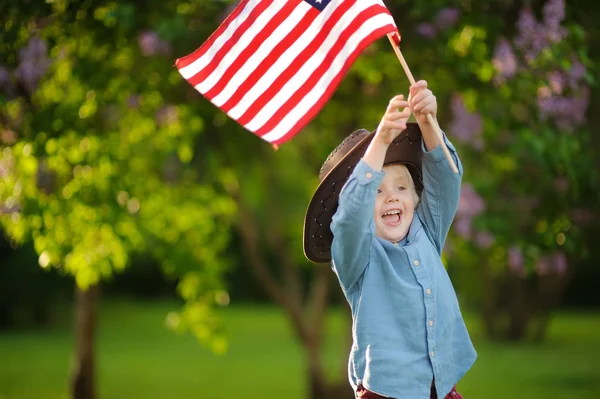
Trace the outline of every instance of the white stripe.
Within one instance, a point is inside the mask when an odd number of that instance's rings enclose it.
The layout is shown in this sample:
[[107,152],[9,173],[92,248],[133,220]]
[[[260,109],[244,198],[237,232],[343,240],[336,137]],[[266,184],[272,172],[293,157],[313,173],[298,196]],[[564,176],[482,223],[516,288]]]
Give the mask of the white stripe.
[[340,35],[344,30],[356,17],[360,12],[372,5],[372,2],[362,1],[359,0],[352,6],[340,21],[336,25],[314,55],[312,56],[282,88],[263,109],[261,109],[247,125],[247,128],[252,131],[256,131],[271,119],[274,114],[306,81],[312,74],[322,63],[325,57],[331,48],[339,38]]
[[341,70],[348,56],[356,49],[360,42],[378,28],[394,22],[393,19],[389,14],[379,14],[366,21],[349,39],[346,45],[337,56],[326,73],[321,78],[314,88],[290,111],[273,130],[260,137],[269,142],[276,141],[285,135],[289,130],[293,126],[314,106],[323,95],[330,83]]
[[315,38],[322,28],[324,21],[328,20],[337,7],[340,5],[341,1],[334,2],[332,1],[307,29],[279,58],[264,74],[256,83],[228,113],[229,116],[236,120],[240,118],[247,110],[260,96],[281,74],[291,63]]
[[264,28],[285,5],[287,0],[273,1],[258,17],[250,27],[243,34],[231,49],[227,53],[220,63],[207,78],[194,87],[201,93],[205,93],[216,85],[227,69],[239,56],[241,52],[245,50],[251,42]]
[[216,106],[220,107],[227,102],[248,77],[273,50],[300,21],[307,13],[311,7],[308,3],[301,1],[291,14],[278,26],[234,75],[227,85],[218,95],[213,97],[212,101]]
[[179,69],[180,74],[186,79],[189,79],[205,68],[215,55],[222,47],[234,34],[238,28],[247,18],[251,12],[263,0],[250,0],[236,18],[232,20],[224,32],[214,41],[209,49],[199,58],[185,67]]

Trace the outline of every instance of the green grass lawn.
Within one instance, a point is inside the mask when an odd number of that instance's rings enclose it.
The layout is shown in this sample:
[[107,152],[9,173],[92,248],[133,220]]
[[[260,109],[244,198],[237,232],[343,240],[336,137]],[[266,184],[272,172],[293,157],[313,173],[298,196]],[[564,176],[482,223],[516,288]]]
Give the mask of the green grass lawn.
[[[166,398],[231,399],[273,398],[306,399],[306,391],[302,351],[294,340],[285,318],[275,307],[230,307],[222,312],[230,338],[230,349],[226,355],[216,356],[198,344],[192,337],[175,335],[164,327],[164,318],[168,311],[176,309],[176,305],[168,303],[117,301],[103,304],[98,337],[98,378],[100,399]],[[558,314],[553,320],[547,341],[542,344],[503,344],[486,342],[481,339],[476,323],[469,322],[479,356],[474,367],[458,386],[467,399],[481,398],[570,399],[597,399],[600,393],[600,314]],[[73,335],[67,325],[46,330],[0,333],[0,399],[52,399],[67,398],[66,387]],[[338,355],[347,332],[342,331],[339,314],[334,312],[329,320],[326,359],[333,375],[346,361]]]

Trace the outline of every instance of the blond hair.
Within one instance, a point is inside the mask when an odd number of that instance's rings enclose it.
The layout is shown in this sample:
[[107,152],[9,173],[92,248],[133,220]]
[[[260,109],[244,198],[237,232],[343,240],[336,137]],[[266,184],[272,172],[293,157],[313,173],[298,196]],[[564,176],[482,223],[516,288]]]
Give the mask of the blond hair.
[[400,166],[404,172],[407,178],[411,192],[415,205],[415,210],[418,204],[419,204],[420,198],[416,190],[416,189],[413,178],[410,172],[405,164],[396,162],[392,162],[394,163],[390,163],[383,165],[384,168],[392,166]]

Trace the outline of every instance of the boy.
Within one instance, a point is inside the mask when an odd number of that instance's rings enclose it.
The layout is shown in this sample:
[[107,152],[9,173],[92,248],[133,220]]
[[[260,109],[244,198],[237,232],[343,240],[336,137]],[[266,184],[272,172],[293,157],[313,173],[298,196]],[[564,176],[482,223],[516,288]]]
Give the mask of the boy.
[[[327,159],[320,173],[321,182],[309,206],[305,223],[304,243],[306,257],[317,262],[330,260],[352,312],[352,330],[353,342],[349,363],[349,378],[358,398],[461,398],[454,387],[474,363],[476,355],[463,320],[454,290],[441,260],[442,249],[457,208],[462,174],[462,166],[452,145],[444,138],[459,173],[453,173],[443,152],[434,126],[428,122],[427,113],[436,116],[437,101],[424,80],[411,86],[409,101],[398,95],[392,99],[375,133],[358,131],[346,138]],[[412,112],[418,124],[406,123]]]

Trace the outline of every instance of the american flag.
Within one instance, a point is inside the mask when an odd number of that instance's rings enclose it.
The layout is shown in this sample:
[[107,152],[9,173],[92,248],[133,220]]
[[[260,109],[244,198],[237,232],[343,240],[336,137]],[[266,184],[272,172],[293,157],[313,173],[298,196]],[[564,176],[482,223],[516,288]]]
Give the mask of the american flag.
[[191,54],[176,61],[176,67],[184,78],[211,102],[240,124],[266,141],[275,144],[280,144],[290,139],[304,127],[319,111],[330,97],[345,74],[358,55],[377,38],[398,31],[393,19],[382,0],[242,0],[234,10],[204,44]]

